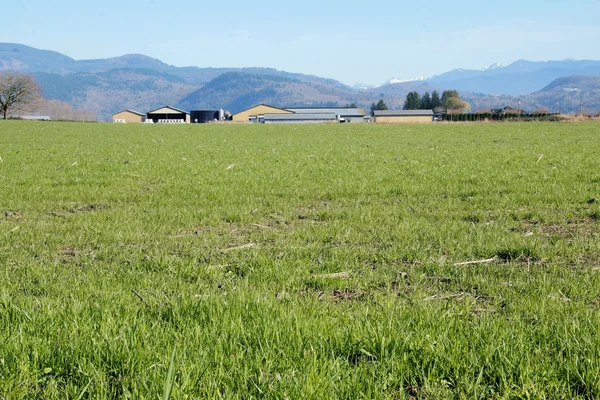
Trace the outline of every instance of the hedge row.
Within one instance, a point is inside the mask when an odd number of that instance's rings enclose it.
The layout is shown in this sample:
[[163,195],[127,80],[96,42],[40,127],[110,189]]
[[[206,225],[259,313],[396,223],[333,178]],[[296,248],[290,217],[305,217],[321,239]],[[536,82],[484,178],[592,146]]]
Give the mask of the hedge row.
[[520,116],[516,114],[503,114],[481,113],[464,113],[460,114],[449,114],[443,115],[442,119],[446,121],[480,121],[491,120],[495,121],[514,120],[536,120],[557,121],[561,119],[558,114],[541,113],[529,114],[521,114]]

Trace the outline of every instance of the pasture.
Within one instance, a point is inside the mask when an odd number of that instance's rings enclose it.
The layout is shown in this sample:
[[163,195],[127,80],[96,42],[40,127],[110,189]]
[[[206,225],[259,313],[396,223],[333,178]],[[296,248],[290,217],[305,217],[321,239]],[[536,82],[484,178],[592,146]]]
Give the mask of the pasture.
[[600,123],[537,123],[376,126],[372,125],[270,126],[186,125],[176,126],[0,121],[0,399],[159,399],[172,380],[172,398],[413,399],[600,398]]

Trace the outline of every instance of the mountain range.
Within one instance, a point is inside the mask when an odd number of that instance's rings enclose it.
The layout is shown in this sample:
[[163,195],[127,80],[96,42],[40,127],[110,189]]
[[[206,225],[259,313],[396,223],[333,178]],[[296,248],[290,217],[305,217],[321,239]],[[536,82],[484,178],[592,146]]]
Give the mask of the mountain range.
[[522,109],[529,110],[544,108],[554,111],[557,103],[560,112],[578,111],[582,99],[586,110],[592,112],[600,111],[600,61],[586,60],[579,61],[573,60],[538,62],[519,60],[505,67],[497,64],[477,70],[458,69],[428,78],[421,77],[405,80],[394,78],[382,85],[371,87],[364,85],[351,87],[334,80],[316,76],[257,67],[231,68],[176,67],[140,54],[132,54],[114,58],[90,60],[77,60],[57,52],[37,49],[20,44],[0,43],[0,70],[14,70],[34,75],[46,98],[64,101],[78,108],[95,112],[100,120],[109,120],[113,113],[125,109],[145,111],[168,104],[188,110],[224,108],[235,113],[258,103],[266,103],[282,107],[305,106],[341,106],[353,103],[365,108],[382,98],[390,108],[402,108],[407,92],[416,91],[422,94],[426,91],[453,89],[458,90],[462,98],[470,103],[473,111],[510,105],[514,107],[520,100]]

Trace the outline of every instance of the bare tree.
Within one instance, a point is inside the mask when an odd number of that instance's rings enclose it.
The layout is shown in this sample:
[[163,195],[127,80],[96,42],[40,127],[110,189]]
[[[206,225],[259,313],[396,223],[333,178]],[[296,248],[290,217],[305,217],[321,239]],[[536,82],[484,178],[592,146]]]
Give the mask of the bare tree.
[[41,92],[39,87],[35,81],[31,76],[16,72],[8,71],[10,72],[0,72],[0,106],[4,119],[7,119],[9,111],[23,110],[25,108],[32,105],[41,97]]

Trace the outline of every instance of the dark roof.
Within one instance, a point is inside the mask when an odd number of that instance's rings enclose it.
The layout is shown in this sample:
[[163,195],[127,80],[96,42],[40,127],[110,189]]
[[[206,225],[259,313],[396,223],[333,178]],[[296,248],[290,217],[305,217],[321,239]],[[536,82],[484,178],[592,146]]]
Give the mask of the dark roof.
[[133,110],[126,109],[115,113],[112,115],[118,114],[124,112],[128,112],[141,116],[145,116],[147,115]]
[[248,108],[238,112],[232,115],[236,115],[250,110],[256,107],[263,106],[264,106],[280,110],[285,111],[290,111],[286,109],[284,109],[270,105],[264,103],[260,103],[260,104],[252,106]]
[[429,116],[433,116],[433,110],[374,110],[374,116]]
[[159,110],[164,108],[168,108],[181,113],[188,114],[190,113],[185,111],[184,111],[171,106],[169,106],[167,105],[154,110],[148,112],[147,114],[150,114],[155,112]]

